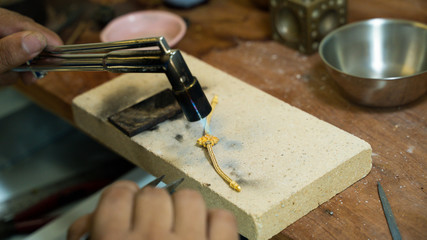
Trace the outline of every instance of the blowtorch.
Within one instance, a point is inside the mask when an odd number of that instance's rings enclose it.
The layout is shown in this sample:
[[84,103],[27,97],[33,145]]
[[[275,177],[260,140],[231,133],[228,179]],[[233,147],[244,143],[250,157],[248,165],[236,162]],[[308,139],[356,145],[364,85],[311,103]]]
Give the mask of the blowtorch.
[[[196,77],[192,75],[180,51],[170,48],[164,37],[155,37],[102,43],[96,43],[65,45],[46,48],[40,55],[25,64],[13,69],[13,71],[20,72],[31,71],[37,78],[41,78],[49,71],[107,71],[117,73],[165,73],[172,87],[174,94],[188,121],[192,122],[205,118],[211,111],[211,107]],[[125,49],[135,49],[133,50],[123,50]],[[141,48],[150,48],[144,50]]]

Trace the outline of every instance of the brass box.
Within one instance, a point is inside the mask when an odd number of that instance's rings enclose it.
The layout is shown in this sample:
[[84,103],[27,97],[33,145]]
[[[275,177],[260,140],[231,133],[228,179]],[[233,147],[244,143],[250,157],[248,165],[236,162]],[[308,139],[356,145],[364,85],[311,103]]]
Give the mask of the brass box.
[[273,31],[273,39],[298,50],[302,53],[309,54],[316,52],[320,41],[331,31],[347,22],[347,0],[270,0],[270,10],[272,19]]

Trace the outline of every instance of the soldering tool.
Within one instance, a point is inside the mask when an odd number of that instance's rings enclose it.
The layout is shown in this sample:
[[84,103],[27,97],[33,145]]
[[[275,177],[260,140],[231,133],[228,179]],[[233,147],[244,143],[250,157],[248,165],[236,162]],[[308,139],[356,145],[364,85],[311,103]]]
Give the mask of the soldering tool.
[[107,71],[117,73],[165,73],[172,87],[172,90],[188,121],[197,121],[207,116],[211,111],[211,107],[196,77],[192,75],[180,51],[169,47],[164,37],[155,37],[104,43],[96,43],[65,45],[46,48],[40,55],[23,65],[13,69],[13,71],[20,72],[31,71],[38,78],[43,77],[48,71]]

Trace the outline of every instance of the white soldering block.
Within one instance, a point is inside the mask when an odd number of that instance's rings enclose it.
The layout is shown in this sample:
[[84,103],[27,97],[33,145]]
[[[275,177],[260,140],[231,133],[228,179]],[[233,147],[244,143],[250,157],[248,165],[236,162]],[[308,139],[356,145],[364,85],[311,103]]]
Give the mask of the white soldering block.
[[156,129],[144,132],[130,138],[108,122],[107,118],[111,115],[151,96],[170,86],[165,74],[125,74],[75,98],[73,102],[73,112],[76,124],[85,132],[132,162],[156,176],[166,174],[165,183],[185,176],[182,186],[199,190],[204,197],[209,207],[229,209],[236,215],[240,233],[249,239],[269,239],[289,225],[368,174],[371,168],[371,148],[368,143],[239,80],[189,55],[183,55],[190,69],[204,88],[208,99],[218,94],[219,101],[211,121],[211,134],[221,139],[213,148],[218,161],[224,172],[239,183],[242,189],[240,193],[233,191],[219,176],[210,164],[206,150],[196,145],[197,139],[203,135],[203,122],[190,123],[183,117],[163,122]]

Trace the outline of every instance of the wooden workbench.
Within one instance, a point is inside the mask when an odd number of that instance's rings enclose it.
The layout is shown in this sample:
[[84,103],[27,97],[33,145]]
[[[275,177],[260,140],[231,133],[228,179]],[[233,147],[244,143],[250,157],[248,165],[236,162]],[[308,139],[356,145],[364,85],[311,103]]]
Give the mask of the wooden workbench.
[[[369,142],[373,149],[373,168],[369,175],[308,214],[276,235],[273,239],[389,239],[391,238],[377,192],[377,181],[381,181],[393,210],[403,239],[427,239],[427,195],[425,187],[427,180],[427,95],[407,106],[391,108],[374,108],[362,107],[351,103],[339,94],[337,87],[326,71],[318,54],[305,56],[292,49],[272,41],[269,12],[258,8],[248,0],[231,1],[223,0],[211,0],[208,4],[189,10],[178,10],[156,5],[156,8],[165,9],[174,12],[188,20],[189,28],[184,38],[176,47],[282,100]],[[19,84],[17,87],[43,106],[72,123],[71,102],[74,97],[107,81],[117,75],[109,73],[69,72],[71,73],[51,73],[45,78],[30,86]],[[348,22],[377,17],[400,18],[427,22],[427,0],[348,0]],[[78,43],[93,42],[99,41],[99,31],[88,27],[77,40]]]

